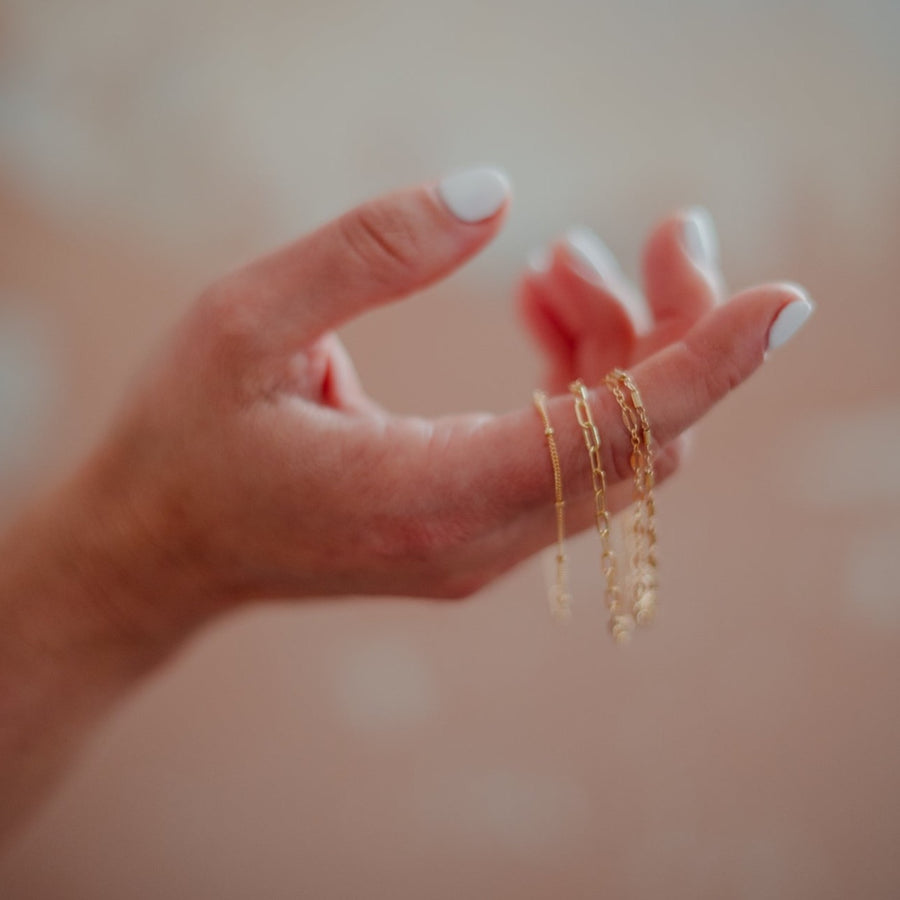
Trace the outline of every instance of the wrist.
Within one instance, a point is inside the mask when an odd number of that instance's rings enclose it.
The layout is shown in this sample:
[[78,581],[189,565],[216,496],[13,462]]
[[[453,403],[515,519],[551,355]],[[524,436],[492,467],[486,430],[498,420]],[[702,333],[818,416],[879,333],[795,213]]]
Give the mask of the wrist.
[[141,592],[153,592],[157,586],[141,578],[146,574],[149,554],[139,539],[139,531],[107,510],[80,475],[36,504],[0,540],[0,797],[0,838],[30,815],[57,780],[84,740],[91,726],[145,675],[166,659],[186,631],[167,627],[142,610]]
[[145,669],[169,653],[213,612],[214,603],[201,601],[210,594],[197,567],[171,549],[127,497],[107,480],[102,463],[94,460],[30,509],[0,540],[0,621],[4,626],[4,645],[10,641],[18,645],[17,653],[32,653],[56,660],[87,657],[125,673]]

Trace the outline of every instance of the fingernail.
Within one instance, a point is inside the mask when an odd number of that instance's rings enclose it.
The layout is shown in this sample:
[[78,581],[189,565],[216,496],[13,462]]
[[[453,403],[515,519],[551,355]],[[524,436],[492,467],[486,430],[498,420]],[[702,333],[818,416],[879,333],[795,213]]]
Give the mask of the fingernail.
[[770,326],[768,337],[767,350],[772,350],[784,344],[798,331],[811,315],[815,308],[814,303],[803,288],[792,283],[785,283],[780,286],[797,295],[797,299],[788,302],[779,312]]
[[609,282],[618,270],[618,264],[613,254],[594,232],[584,227],[574,227],[565,234],[565,244],[572,267],[576,272],[588,281],[601,284]]
[[533,271],[537,273],[545,273],[550,269],[551,261],[551,255],[549,251],[546,247],[540,247],[533,250],[528,254],[527,261],[528,267]]
[[683,215],[682,237],[683,245],[689,257],[696,265],[706,268],[713,268],[718,263],[718,241],[714,224],[711,216],[707,209],[701,206],[694,206],[685,211]]
[[481,166],[453,172],[444,177],[438,185],[438,192],[445,204],[454,216],[463,222],[472,223],[480,222],[490,218],[498,212],[510,196],[511,188],[509,179],[503,171],[495,167]]

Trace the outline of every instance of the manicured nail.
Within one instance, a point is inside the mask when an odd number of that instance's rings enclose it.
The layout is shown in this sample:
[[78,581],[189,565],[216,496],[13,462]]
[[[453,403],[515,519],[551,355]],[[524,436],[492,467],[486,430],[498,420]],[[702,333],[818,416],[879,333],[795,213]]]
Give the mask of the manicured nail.
[[550,268],[552,260],[549,250],[545,247],[540,247],[533,250],[528,254],[527,261],[528,267],[533,271],[537,273],[546,273]]
[[797,299],[789,301],[779,312],[770,326],[768,337],[767,350],[772,350],[784,344],[797,332],[810,316],[814,310],[814,304],[804,289],[798,285],[790,283],[785,283],[780,286],[797,295]]
[[594,232],[584,227],[577,227],[569,230],[565,237],[565,244],[572,266],[577,273],[587,280],[596,283],[607,283],[612,279],[619,268],[616,260],[612,253]]
[[467,223],[477,223],[490,218],[498,212],[510,196],[511,190],[510,182],[506,174],[498,168],[486,166],[480,166],[450,173],[441,180],[438,186],[438,192],[448,209],[460,220]]
[[697,265],[704,268],[711,268],[718,264],[718,242],[715,227],[711,216],[706,208],[699,206],[694,206],[683,212],[682,239],[684,247],[692,261]]

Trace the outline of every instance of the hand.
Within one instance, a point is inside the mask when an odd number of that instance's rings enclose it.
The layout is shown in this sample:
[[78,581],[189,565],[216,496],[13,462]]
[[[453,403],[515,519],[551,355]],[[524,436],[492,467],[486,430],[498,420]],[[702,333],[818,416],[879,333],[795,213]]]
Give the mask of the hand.
[[[372,200],[283,249],[221,280],[202,295],[146,373],[102,447],[77,479],[79,501],[93,512],[86,542],[101,547],[113,533],[128,547],[131,584],[110,617],[133,630],[168,634],[251,597],[355,594],[463,597],[554,539],[552,479],[542,429],[532,405],[501,416],[467,415],[430,419],[390,415],[365,394],[334,328],[379,304],[408,295],[449,274],[496,235],[507,209],[504,179],[483,170]],[[627,366],[641,389],[659,449],[660,478],[676,469],[679,435],[757,368],[769,348],[803,320],[812,308],[804,293],[793,285],[773,284],[747,290],[721,305],[712,234],[703,216],[682,213],[663,222],[650,238],[643,260],[648,313],[643,332],[625,309],[638,298],[610,257],[583,236],[553,245],[547,267],[526,273],[520,288],[521,309],[548,358],[548,386],[561,393],[576,375],[595,386],[612,366]],[[564,472],[570,530],[587,526],[593,518],[588,461],[568,395],[550,401]],[[613,509],[628,497],[630,445],[613,398],[602,386],[591,393],[609,484],[624,483]]]
[[[433,420],[389,415],[365,394],[333,329],[368,308],[408,295],[452,271],[493,238],[507,209],[506,181],[499,173],[481,170],[368,202],[298,242],[216,283],[200,297],[140,380],[104,442],[80,470],[11,529],[0,542],[0,826],[0,838],[27,818],[63,771],[91,726],[120,696],[211,615],[254,597],[380,594],[464,597],[555,537],[552,478],[543,431],[532,405],[502,416],[464,415]],[[549,386],[561,392],[576,374],[595,385],[610,367],[627,365],[642,393],[656,441],[659,477],[675,469],[679,435],[759,366],[767,350],[792,335],[813,308],[801,289],[778,283],[749,290],[716,307],[718,278],[709,238],[694,217],[676,216],[659,226],[645,252],[644,272],[650,316],[640,332],[625,309],[637,297],[604,249],[585,237],[554,244],[547,267],[526,273],[520,287],[520,307],[547,357]],[[569,530],[586,527],[594,518],[588,459],[568,395],[548,402],[563,467]],[[628,499],[630,446],[614,399],[602,386],[589,397],[602,440],[612,510]]]

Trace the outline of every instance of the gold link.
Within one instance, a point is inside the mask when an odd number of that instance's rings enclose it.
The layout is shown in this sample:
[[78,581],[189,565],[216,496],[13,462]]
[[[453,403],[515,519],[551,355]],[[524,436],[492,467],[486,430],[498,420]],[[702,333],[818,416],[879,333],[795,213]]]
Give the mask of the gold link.
[[[634,496],[635,504],[629,537],[631,544],[631,609],[636,622],[641,625],[649,623],[655,614],[656,604],[655,586],[657,582],[655,503],[652,490],[655,483],[654,458],[650,425],[639,390],[627,372],[616,369],[606,377],[605,382],[619,405],[632,447],[630,462],[634,475]],[[630,397],[631,406],[626,398],[626,390]]]
[[576,418],[582,429],[584,441],[589,456],[594,497],[595,520],[601,544],[601,569],[606,584],[605,601],[610,614],[611,629],[613,618],[624,619],[619,609],[619,597],[616,558],[611,545],[610,520],[606,498],[606,478],[602,465],[601,440],[591,413],[587,388],[579,378],[568,385],[573,397]]
[[568,585],[568,579],[566,566],[564,502],[561,468],[555,438],[546,405],[547,397],[543,391],[537,390],[533,392],[534,404],[542,420],[553,473],[557,534],[557,545],[555,583],[551,588],[549,594],[550,613],[559,621],[567,620],[571,614],[571,596]]

